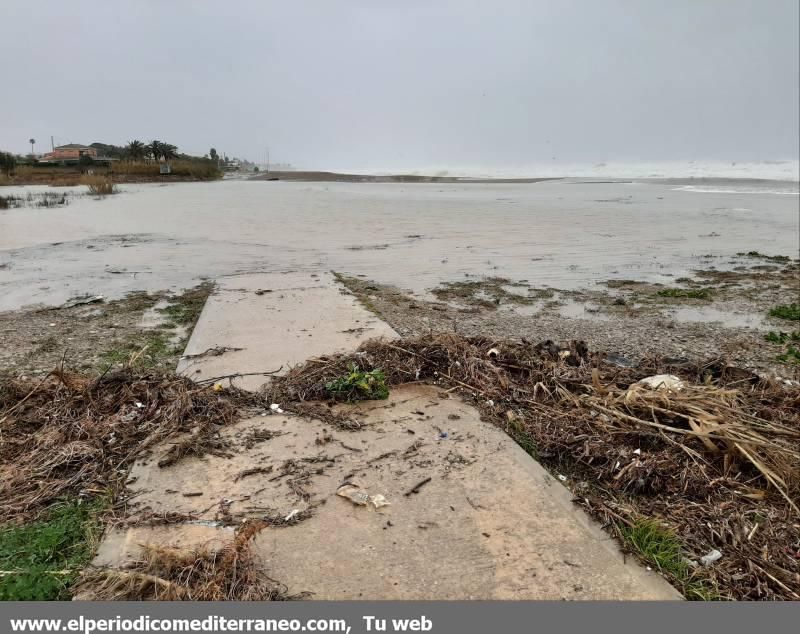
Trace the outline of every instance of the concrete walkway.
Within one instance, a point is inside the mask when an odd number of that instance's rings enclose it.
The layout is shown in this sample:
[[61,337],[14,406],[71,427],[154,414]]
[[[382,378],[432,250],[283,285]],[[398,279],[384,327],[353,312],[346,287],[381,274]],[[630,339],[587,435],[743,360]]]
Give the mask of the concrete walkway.
[[[215,293],[210,296],[178,367],[178,371],[196,380],[234,373],[262,372],[282,368],[284,372],[293,365],[301,364],[311,357],[353,350],[365,340],[377,337],[397,337],[396,333],[385,323],[363,308],[354,297],[336,284],[330,273],[307,273],[292,272],[283,274],[232,276],[218,281]],[[236,386],[255,390],[265,382],[264,376],[246,376],[236,379]],[[232,349],[219,354],[225,348]]]
[[[288,526],[263,529],[254,540],[254,553],[269,576],[287,585],[290,593],[311,592],[316,599],[678,599],[680,595],[660,577],[621,555],[614,542],[571,502],[571,494],[500,430],[481,421],[476,409],[438,389],[426,386],[408,386],[392,390],[390,400],[338,406],[336,410],[362,425],[358,431],[342,431],[322,421],[286,414],[266,413],[221,430],[234,447],[234,457],[188,458],[163,470],[157,466],[159,453],[136,464],[131,473],[137,511],[195,513],[202,521],[191,524],[110,531],[104,539],[95,563],[120,566],[137,552],[138,544],[149,541],[191,547],[226,543],[234,532],[219,521],[249,517],[295,517]],[[247,350],[197,360],[200,377],[270,369],[358,344],[359,339],[394,334],[323,275],[303,289],[298,280],[276,276],[254,276],[226,282],[204,311],[187,350],[190,355],[218,346],[243,347]],[[336,494],[339,485],[350,477],[370,495],[383,495],[389,506],[360,506]],[[272,289],[272,293],[253,295],[257,289]]]

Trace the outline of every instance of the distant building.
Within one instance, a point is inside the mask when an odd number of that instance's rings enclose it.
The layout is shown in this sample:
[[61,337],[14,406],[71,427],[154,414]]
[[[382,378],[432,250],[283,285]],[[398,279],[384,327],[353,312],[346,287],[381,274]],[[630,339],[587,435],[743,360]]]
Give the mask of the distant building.
[[78,161],[83,156],[88,154],[94,161],[98,158],[96,149],[92,147],[79,144],[69,144],[55,147],[53,151],[45,154],[41,158],[42,161],[51,162],[63,162]]

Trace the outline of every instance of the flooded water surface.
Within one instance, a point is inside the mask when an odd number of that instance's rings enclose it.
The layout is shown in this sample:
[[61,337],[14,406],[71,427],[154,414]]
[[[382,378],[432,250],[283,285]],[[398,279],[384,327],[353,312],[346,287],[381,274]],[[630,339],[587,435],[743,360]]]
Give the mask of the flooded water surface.
[[[102,199],[74,195],[66,205],[0,210],[0,311],[36,303],[59,304],[80,294],[119,296],[128,291],[189,287],[201,279],[254,271],[335,270],[422,292],[442,282],[484,275],[527,280],[532,287],[584,288],[609,279],[626,278],[666,283],[697,268],[733,266],[731,255],[746,250],[798,257],[798,184],[694,187],[672,182],[598,182],[573,180],[522,184],[378,184],[229,181],[206,183],[123,185],[119,194]],[[65,188],[5,187],[0,195],[19,194]]]

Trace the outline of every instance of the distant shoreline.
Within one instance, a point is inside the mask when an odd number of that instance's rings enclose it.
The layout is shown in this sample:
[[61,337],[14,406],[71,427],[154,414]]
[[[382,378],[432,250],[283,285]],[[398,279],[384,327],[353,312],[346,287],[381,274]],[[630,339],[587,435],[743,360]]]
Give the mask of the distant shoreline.
[[386,175],[371,175],[315,171],[272,171],[260,173],[248,180],[277,181],[329,182],[378,183],[534,183],[546,181],[561,180],[561,177],[526,178],[480,178],[466,177],[414,175],[408,174]]
[[778,184],[798,187],[798,181],[777,179],[734,177],[696,176],[676,177],[645,177],[575,176],[566,175],[543,177],[502,177],[436,176],[413,174],[386,174],[380,175],[345,173],[322,171],[270,171],[251,176],[246,180],[272,181],[373,183],[429,183],[452,184],[531,184],[549,181],[571,181],[576,184],[647,183],[657,183],[671,185],[737,185],[748,184],[755,185]]

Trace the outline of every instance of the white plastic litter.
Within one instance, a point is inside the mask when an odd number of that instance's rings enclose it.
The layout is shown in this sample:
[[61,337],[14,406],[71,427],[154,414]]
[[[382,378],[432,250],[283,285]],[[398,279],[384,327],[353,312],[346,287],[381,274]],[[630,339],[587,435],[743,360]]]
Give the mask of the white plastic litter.
[[299,509],[293,509],[285,518],[286,523],[292,519],[300,512]]
[[366,506],[371,503],[376,509],[390,504],[382,494],[372,496],[364,489],[354,479],[338,487],[336,494],[349,500],[354,504],[361,506]]
[[376,494],[378,495],[371,496],[370,501],[376,509],[385,506],[392,504],[387,501],[385,497],[381,494]]
[[685,387],[684,382],[677,376],[666,374],[660,374],[644,378],[637,383],[645,385],[653,389],[664,389],[670,391],[679,391]]
[[487,355],[487,356],[491,358],[495,358],[499,356],[500,352],[498,348],[492,348],[488,350]]
[[707,554],[700,558],[700,561],[703,566],[709,566],[720,559],[722,558],[722,553],[718,550],[714,549]]
[[284,413],[284,409],[283,411],[279,404],[275,403],[274,403],[270,405],[270,410],[276,413]]

